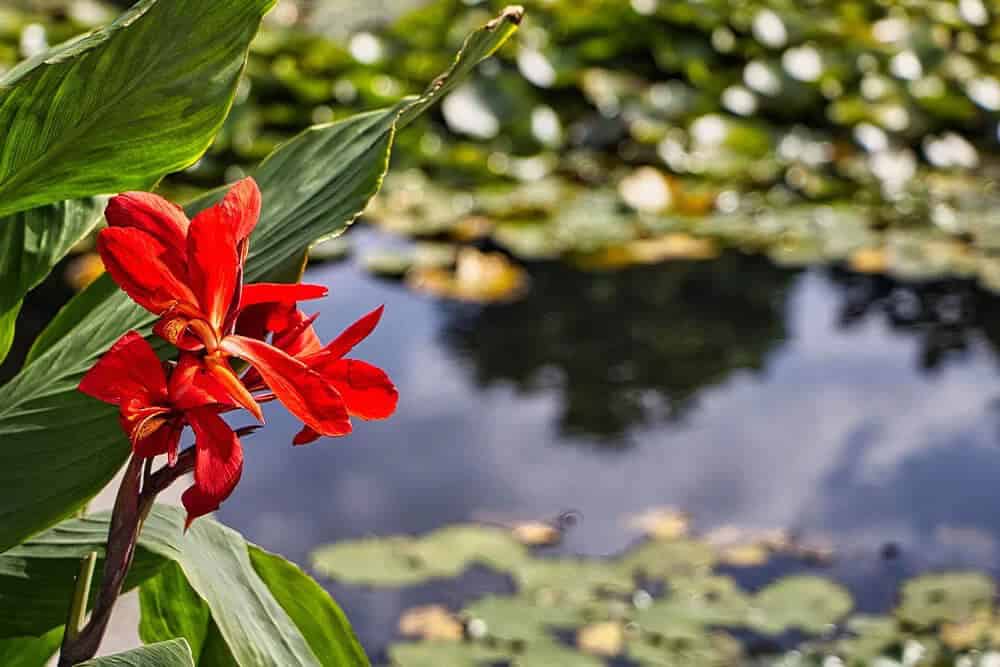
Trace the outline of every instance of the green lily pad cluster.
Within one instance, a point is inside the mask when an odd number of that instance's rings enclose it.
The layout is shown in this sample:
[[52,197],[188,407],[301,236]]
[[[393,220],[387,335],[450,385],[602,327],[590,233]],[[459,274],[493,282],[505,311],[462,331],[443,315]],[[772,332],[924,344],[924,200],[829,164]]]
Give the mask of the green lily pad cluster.
[[[718,571],[734,544],[722,542],[723,534],[735,534],[735,529],[641,541],[622,554],[608,558],[542,555],[518,542],[509,528],[460,523],[419,537],[395,536],[348,541],[317,549],[312,556],[313,567],[323,575],[347,583],[377,587],[411,585],[456,575],[476,563],[510,576],[516,588],[512,594],[489,594],[452,611],[439,606],[415,609],[407,614],[425,620],[399,624],[406,638],[391,645],[387,654],[392,665],[458,667],[491,665],[591,667],[622,658],[642,666],[735,666],[814,667],[878,665],[882,667],[966,665],[987,667],[1000,657],[1000,618],[996,606],[996,584],[990,576],[972,571],[921,575],[902,583],[895,609],[882,616],[854,613],[852,594],[840,584],[812,570],[779,577],[751,591],[738,583],[740,566],[729,565],[728,574]],[[769,535],[756,542],[778,552],[801,553],[801,548]],[[763,654],[748,637],[772,638]],[[788,637],[802,638],[790,647]]]

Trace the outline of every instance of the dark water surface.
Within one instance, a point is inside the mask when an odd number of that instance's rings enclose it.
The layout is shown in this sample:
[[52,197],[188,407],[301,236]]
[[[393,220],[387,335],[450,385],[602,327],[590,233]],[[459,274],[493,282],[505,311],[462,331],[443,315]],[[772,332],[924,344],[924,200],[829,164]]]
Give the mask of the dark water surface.
[[[724,524],[793,530],[807,537],[829,539],[838,556],[828,572],[853,588],[861,610],[886,609],[901,577],[929,568],[973,566],[994,571],[1000,551],[1000,394],[996,347],[1000,340],[999,301],[959,282],[905,289],[885,279],[778,268],[761,259],[733,254],[714,262],[669,264],[614,273],[580,273],[551,264],[533,268],[533,291],[520,303],[488,306],[445,304],[368,276],[351,262],[313,268],[306,279],[331,286],[317,326],[324,341],[376,304],[386,303],[384,322],[356,354],[387,369],[401,390],[400,410],[391,421],[357,424],[354,436],[291,449],[294,421],[278,408],[269,410],[269,428],[247,441],[246,470],[238,490],[220,511],[220,518],[260,544],[306,565],[309,550],[324,543],[370,535],[423,532],[455,521],[551,518],[571,509],[580,516],[560,550],[596,556],[618,553],[637,538],[626,518],[654,505],[673,505],[690,511],[699,530]],[[431,600],[458,606],[476,593],[507,586],[502,577],[474,571],[458,581],[400,590],[366,591],[326,583],[344,607],[369,650],[378,655],[393,637],[401,610]],[[899,558],[880,557],[887,542],[899,546]],[[373,241],[369,232],[351,236],[361,247]]]

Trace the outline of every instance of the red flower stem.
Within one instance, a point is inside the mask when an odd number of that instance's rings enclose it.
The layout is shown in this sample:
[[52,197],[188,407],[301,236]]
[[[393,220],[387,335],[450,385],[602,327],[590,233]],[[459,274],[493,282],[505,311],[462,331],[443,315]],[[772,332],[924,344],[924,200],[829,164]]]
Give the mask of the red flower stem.
[[[118,491],[110,523],[101,587],[89,620],[78,633],[67,631],[64,637],[58,667],[70,667],[94,657],[104,636],[115,604],[122,590],[125,578],[133,559],[138,537],[143,523],[151,510],[157,494],[178,478],[194,468],[194,447],[180,454],[176,465],[151,473],[147,465],[144,481],[143,460],[134,456],[130,459]],[[77,620],[70,618],[71,625]]]

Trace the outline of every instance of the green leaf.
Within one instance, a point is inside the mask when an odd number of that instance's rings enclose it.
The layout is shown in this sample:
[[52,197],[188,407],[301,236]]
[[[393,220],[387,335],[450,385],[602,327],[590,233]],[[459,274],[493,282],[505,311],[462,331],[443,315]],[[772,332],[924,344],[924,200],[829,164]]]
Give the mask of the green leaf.
[[139,636],[146,644],[177,637],[183,637],[188,641],[195,663],[199,662],[211,625],[211,613],[208,607],[189,584],[180,566],[174,562],[164,567],[159,573],[142,584],[139,591],[140,613]]
[[0,663],[6,667],[44,667],[59,648],[63,638],[63,628],[59,626],[39,637],[16,637],[0,639]]
[[92,199],[65,201],[16,214],[0,222],[0,284],[5,285],[0,295],[0,363],[4,360],[13,341],[14,325],[23,297],[41,282],[70,249],[94,229],[101,218],[101,207]]
[[[110,408],[75,391],[80,377],[121,334],[130,329],[148,331],[153,319],[121,294],[109,289],[107,280],[99,280],[68,304],[32,350],[29,364],[9,383],[0,389],[0,551],[69,515],[108,482],[127,457],[128,447]],[[363,210],[382,182],[397,121],[408,121],[444,93],[481,58],[495,50],[513,32],[521,13],[511,10],[470,36],[449,74],[436,80],[423,96],[386,109],[311,128],[277,149],[261,166],[256,175],[263,194],[264,206],[259,224],[253,236],[245,275],[249,281],[261,281],[281,272],[313,242],[341,232]],[[190,215],[218,198],[219,192],[201,198],[186,208]]]
[[245,542],[239,534],[213,521],[198,520],[193,524],[185,536],[185,546],[178,561],[192,587],[206,602],[214,620],[238,664],[244,667],[260,665],[321,665],[305,639],[253,568]]
[[[201,665],[235,664],[244,667],[263,665],[292,665],[313,666],[368,665],[367,659],[342,612],[323,589],[297,567],[246,542],[239,534],[209,518],[199,519],[184,533],[184,512],[181,508],[157,505],[145,522],[133,564],[125,583],[126,591],[140,584],[140,636],[146,643],[182,637]],[[67,521],[0,555],[0,637],[39,636],[63,626],[80,558],[95,551],[102,560],[109,522],[108,512]],[[94,601],[100,582],[95,581],[90,601]]]
[[118,287],[106,272],[104,273],[79,294],[63,306],[34,341],[25,360],[25,366],[31,363],[43,352],[57,343],[71,332],[99,307],[106,307],[116,298],[121,301],[114,304],[123,309],[129,307]]
[[8,306],[5,310],[0,310],[0,363],[4,360],[9,352],[13,343],[16,320],[22,304],[22,299],[17,299],[13,304]]
[[[97,552],[99,559],[95,572],[102,572],[104,548],[107,537],[109,514],[99,513],[88,517],[68,520],[29,541],[0,555],[0,637],[38,636],[64,624],[81,558],[92,552]],[[175,545],[182,544],[182,521],[177,512],[165,513],[158,510],[151,514],[144,527],[140,544],[125,584],[126,591],[157,573],[169,559],[178,559],[181,550]],[[91,604],[96,598],[100,577],[95,577],[90,597]]]
[[76,667],[195,667],[190,648],[185,640],[177,639],[146,646],[110,656],[98,658],[81,663]]
[[70,41],[23,62],[0,80],[0,126],[6,129],[0,151],[0,217],[59,200],[151,187],[164,174],[189,166],[207,149],[230,109],[251,40],[274,0],[142,0],[110,25]]
[[[254,570],[306,640],[322,665],[368,665],[368,660],[346,617],[329,595],[313,580],[294,564],[252,545],[248,545],[250,558]],[[161,570],[159,574],[143,583],[139,592],[141,613],[140,636],[145,643],[176,637],[187,638],[198,665],[239,664],[213,618],[211,609],[192,587],[180,565],[171,564]]]
[[251,545],[248,549],[254,569],[304,636],[323,665],[368,665],[367,657],[343,612],[326,591],[315,581],[294,564],[278,556]]

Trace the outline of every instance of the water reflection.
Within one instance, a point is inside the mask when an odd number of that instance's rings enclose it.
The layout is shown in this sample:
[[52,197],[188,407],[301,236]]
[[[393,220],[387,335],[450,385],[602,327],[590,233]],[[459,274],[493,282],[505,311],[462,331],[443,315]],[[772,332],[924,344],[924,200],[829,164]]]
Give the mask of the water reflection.
[[920,367],[928,371],[940,370],[948,360],[962,357],[977,340],[985,339],[994,350],[1000,349],[1000,315],[996,296],[978,289],[970,282],[956,279],[906,286],[888,277],[856,274],[835,270],[830,273],[833,281],[842,288],[839,324],[847,330],[860,325],[870,318],[883,319],[894,330],[920,339]]
[[774,267],[765,259],[733,253],[713,262],[679,263],[670,267],[642,267],[607,273],[581,273],[553,264],[537,266],[532,272],[532,292],[522,301],[473,309],[451,309],[443,336],[445,344],[459,354],[482,389],[511,382],[521,394],[543,393],[559,398],[557,423],[562,436],[591,438],[609,446],[624,446],[633,430],[680,418],[691,410],[699,391],[725,380],[736,370],[762,370],[767,357],[785,337],[784,305],[794,272]]
[[[560,547],[568,552],[602,555],[618,552],[636,538],[626,525],[627,516],[654,505],[670,504],[689,509],[702,529],[730,523],[754,527],[782,527],[831,540],[841,555],[832,573],[854,588],[863,609],[881,609],[891,601],[897,577],[930,567],[970,565],[992,567],[1000,548],[997,428],[994,302],[974,292],[961,293],[958,322],[929,285],[907,297],[923,309],[899,311],[895,286],[815,270],[797,273],[734,255],[716,264],[669,265],[615,275],[573,275],[555,267],[538,267],[532,294],[523,304],[477,308],[447,306],[364,276],[349,264],[315,268],[308,279],[332,285],[332,297],[317,324],[326,339],[374,304],[386,302],[386,320],[360,352],[388,370],[402,390],[399,414],[390,422],[360,424],[354,437],[293,449],[289,445],[296,424],[278,410],[268,413],[269,427],[249,441],[244,481],[219,514],[252,540],[301,562],[317,544],[372,534],[423,532],[449,522],[551,517],[572,508],[583,518]],[[501,579],[474,573],[467,582],[380,593],[330,585],[353,619],[366,645],[377,653],[393,638],[394,619],[408,606],[437,599],[456,605],[486,587],[505,585]],[[886,562],[880,555],[886,543],[898,544],[901,556]]]

